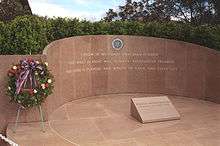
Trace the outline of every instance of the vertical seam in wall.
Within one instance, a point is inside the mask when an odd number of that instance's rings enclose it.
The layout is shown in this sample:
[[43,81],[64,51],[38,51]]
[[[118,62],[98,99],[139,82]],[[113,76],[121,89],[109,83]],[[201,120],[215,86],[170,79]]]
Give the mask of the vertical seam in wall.
[[206,89],[207,84],[206,86],[207,71],[208,73],[207,66],[207,54],[210,52],[206,51],[204,54],[204,68],[205,72],[204,70],[203,81],[203,89],[204,87],[203,92],[203,97],[204,95],[203,99],[206,99],[206,94],[207,90],[206,92],[207,87]]

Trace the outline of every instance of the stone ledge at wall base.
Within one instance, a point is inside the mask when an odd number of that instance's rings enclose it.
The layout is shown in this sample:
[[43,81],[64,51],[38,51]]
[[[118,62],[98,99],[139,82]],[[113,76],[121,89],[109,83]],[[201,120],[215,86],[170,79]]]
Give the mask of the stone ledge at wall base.
[[[176,95],[201,99],[220,103],[220,53],[214,50],[194,44],[171,40],[158,38],[120,35],[116,36],[106,35],[98,35],[96,36],[83,36],[73,37],[55,41],[48,45],[44,51],[44,55],[32,56],[20,56],[16,55],[0,56],[1,67],[0,70],[0,98],[0,111],[4,111],[0,116],[0,131],[6,128],[7,123],[14,122],[16,111],[16,107],[9,102],[9,98],[4,95],[6,80],[5,81],[6,73],[11,64],[17,62],[22,58],[29,57],[46,59],[49,64],[49,68],[55,77],[55,87],[53,95],[49,96],[43,106],[46,116],[51,114],[55,110],[62,105],[76,99],[97,95],[117,93],[142,93],[172,95]],[[33,109],[22,115],[21,122],[39,121],[39,116],[36,111]],[[116,39],[120,39],[123,43],[123,47],[119,49],[114,49],[111,42]]]

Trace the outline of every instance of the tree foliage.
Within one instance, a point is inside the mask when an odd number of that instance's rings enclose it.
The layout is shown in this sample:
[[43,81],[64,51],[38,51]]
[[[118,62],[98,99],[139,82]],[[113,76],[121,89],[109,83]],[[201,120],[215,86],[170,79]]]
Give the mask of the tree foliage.
[[195,25],[208,24],[212,24],[219,23],[220,4],[219,0],[126,0],[126,1],[125,5],[119,6],[119,9],[115,11],[113,9],[109,9],[109,10],[104,18],[105,21],[122,20],[133,20],[146,22],[153,21],[159,21],[161,22],[174,20],[175,21],[181,21],[186,23],[190,23]]
[[197,44],[205,46],[213,49],[220,50],[220,25],[212,26],[208,25],[196,26],[186,23],[176,22],[172,21],[166,22],[155,22],[157,21],[143,23],[139,21],[114,21],[108,22],[104,21],[94,22],[84,21],[80,21],[77,19],[55,18],[44,18],[36,16],[20,16],[7,23],[0,22],[0,54],[41,54],[46,45],[55,40],[73,36],[92,35],[126,35],[145,36],[163,38],[178,40]]
[[32,14],[29,4],[27,0],[0,0],[0,21],[7,21],[12,20],[16,17],[22,15],[28,15]]

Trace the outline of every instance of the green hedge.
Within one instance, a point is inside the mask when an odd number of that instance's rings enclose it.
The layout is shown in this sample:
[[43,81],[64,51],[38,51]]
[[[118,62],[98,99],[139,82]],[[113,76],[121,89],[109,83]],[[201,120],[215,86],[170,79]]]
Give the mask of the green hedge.
[[22,16],[18,17],[12,21],[7,23],[0,22],[0,54],[40,54],[43,50],[46,45],[52,41],[64,38],[73,36],[90,35],[96,35],[100,34],[109,35],[126,35],[149,36],[163,38],[174,39],[197,44],[205,46],[213,49],[220,50],[220,25],[216,26],[193,26],[186,24],[175,22],[161,23],[157,22],[141,23],[140,22],[122,21],[107,22],[101,21],[97,22],[79,21],[78,19],[56,18],[44,18],[36,16]]

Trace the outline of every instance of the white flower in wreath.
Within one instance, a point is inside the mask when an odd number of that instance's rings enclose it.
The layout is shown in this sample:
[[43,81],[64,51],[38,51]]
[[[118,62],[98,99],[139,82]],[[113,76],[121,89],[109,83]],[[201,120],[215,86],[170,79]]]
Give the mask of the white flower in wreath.
[[46,81],[50,84],[53,82],[51,81],[53,80],[49,79]]
[[35,72],[35,75],[38,75],[38,72]]
[[50,64],[47,62],[43,63],[47,66]]
[[13,66],[12,68],[13,70],[17,70],[17,66]]
[[8,87],[8,90],[11,90],[11,87]]
[[41,84],[42,89],[45,89],[46,88],[45,84]]
[[36,94],[38,91],[35,89],[32,91]]
[[39,61],[35,61],[36,64],[40,64],[40,62]]

